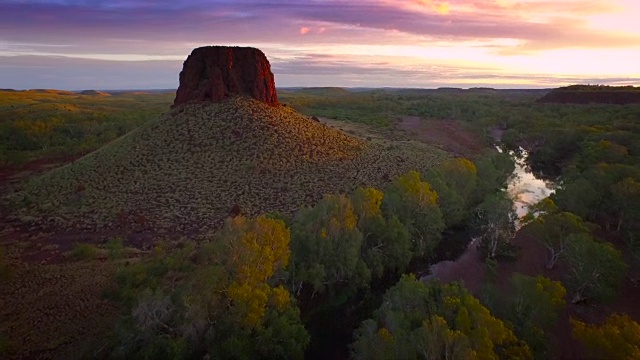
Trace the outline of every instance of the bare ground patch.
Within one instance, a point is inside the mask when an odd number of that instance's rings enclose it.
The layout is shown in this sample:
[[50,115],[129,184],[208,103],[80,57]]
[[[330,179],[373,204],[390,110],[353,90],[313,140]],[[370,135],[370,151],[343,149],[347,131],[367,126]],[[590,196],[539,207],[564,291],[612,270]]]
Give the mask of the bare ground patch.
[[455,120],[424,119],[416,116],[404,116],[397,124],[398,128],[407,132],[416,138],[422,141],[436,146],[457,156],[472,157],[479,152],[486,148],[488,144],[484,139],[484,135],[472,129],[463,122]]

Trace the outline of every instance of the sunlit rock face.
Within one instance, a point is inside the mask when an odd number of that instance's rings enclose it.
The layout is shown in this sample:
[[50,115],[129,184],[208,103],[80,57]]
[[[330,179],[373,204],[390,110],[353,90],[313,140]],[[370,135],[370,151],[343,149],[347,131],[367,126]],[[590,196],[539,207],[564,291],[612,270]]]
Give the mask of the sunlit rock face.
[[173,106],[189,103],[210,102],[219,102],[232,96],[237,95],[248,96],[271,105],[278,105],[274,76],[271,70],[270,64],[265,55],[260,49],[244,47],[209,46],[194,49],[183,64],[183,69],[180,73],[179,78],[180,83]]

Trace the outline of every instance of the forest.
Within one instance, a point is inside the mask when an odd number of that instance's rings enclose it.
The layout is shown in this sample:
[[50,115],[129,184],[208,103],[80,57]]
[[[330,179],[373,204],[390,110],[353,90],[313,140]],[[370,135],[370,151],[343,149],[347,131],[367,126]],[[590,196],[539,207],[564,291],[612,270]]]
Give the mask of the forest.
[[[397,175],[380,187],[355,185],[352,191],[328,194],[293,211],[230,216],[218,228],[178,239],[160,238],[149,248],[138,249],[131,234],[111,235],[90,243],[76,242],[62,261],[85,265],[98,263],[109,270],[99,300],[110,303],[118,319],[71,357],[134,359],[220,358],[487,359],[545,359],[563,356],[626,359],[640,359],[640,282],[640,105],[539,103],[549,90],[440,89],[436,90],[398,89],[353,90],[334,88],[279,89],[279,101],[307,116],[331,119],[349,128],[365,127],[370,134],[400,141],[419,140],[420,132],[398,129],[403,118],[409,116],[443,125],[453,124],[478,137],[485,149],[440,159],[438,164]],[[131,131],[167,109],[173,94],[119,94],[89,98],[75,94],[16,92],[0,98],[1,128],[0,162],[5,169],[22,168],[46,158],[79,157]],[[526,217],[519,219],[506,190],[514,170],[513,156],[526,152],[528,170],[559,185],[550,197],[532,206]],[[481,284],[445,283],[429,275],[429,265],[457,259],[473,239],[477,239],[478,258],[485,274]],[[3,237],[0,255],[0,294],[4,300],[23,268],[21,250]],[[19,328],[4,311],[0,328],[0,353],[16,357],[21,351],[9,331]],[[542,266],[519,272],[520,264],[533,255]],[[582,87],[575,91],[598,92]],[[561,352],[566,345],[573,353]]]

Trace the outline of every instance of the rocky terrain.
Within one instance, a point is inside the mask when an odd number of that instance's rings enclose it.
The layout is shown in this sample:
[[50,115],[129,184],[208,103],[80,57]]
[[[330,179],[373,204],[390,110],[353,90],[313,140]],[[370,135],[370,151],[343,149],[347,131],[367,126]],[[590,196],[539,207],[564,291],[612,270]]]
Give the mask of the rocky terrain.
[[183,69],[180,74],[180,84],[173,106],[189,103],[194,103],[206,101],[217,102],[227,99],[234,95],[243,95],[248,96],[271,105],[278,105],[278,102],[273,74],[271,71],[270,64],[263,52],[256,48],[238,47],[210,46],[195,49],[184,63]]

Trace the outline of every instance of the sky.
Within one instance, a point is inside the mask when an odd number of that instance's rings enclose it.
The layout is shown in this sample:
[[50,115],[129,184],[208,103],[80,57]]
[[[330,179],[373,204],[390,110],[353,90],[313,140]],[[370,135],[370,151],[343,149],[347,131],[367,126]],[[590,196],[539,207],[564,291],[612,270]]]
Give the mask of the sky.
[[540,88],[576,84],[640,85],[640,0],[278,0],[0,0],[0,88],[51,88],[71,90],[96,89],[144,89],[177,88],[181,65],[193,48],[209,45],[253,46],[262,49],[270,60],[277,87],[314,86],[375,87],[453,87]]

